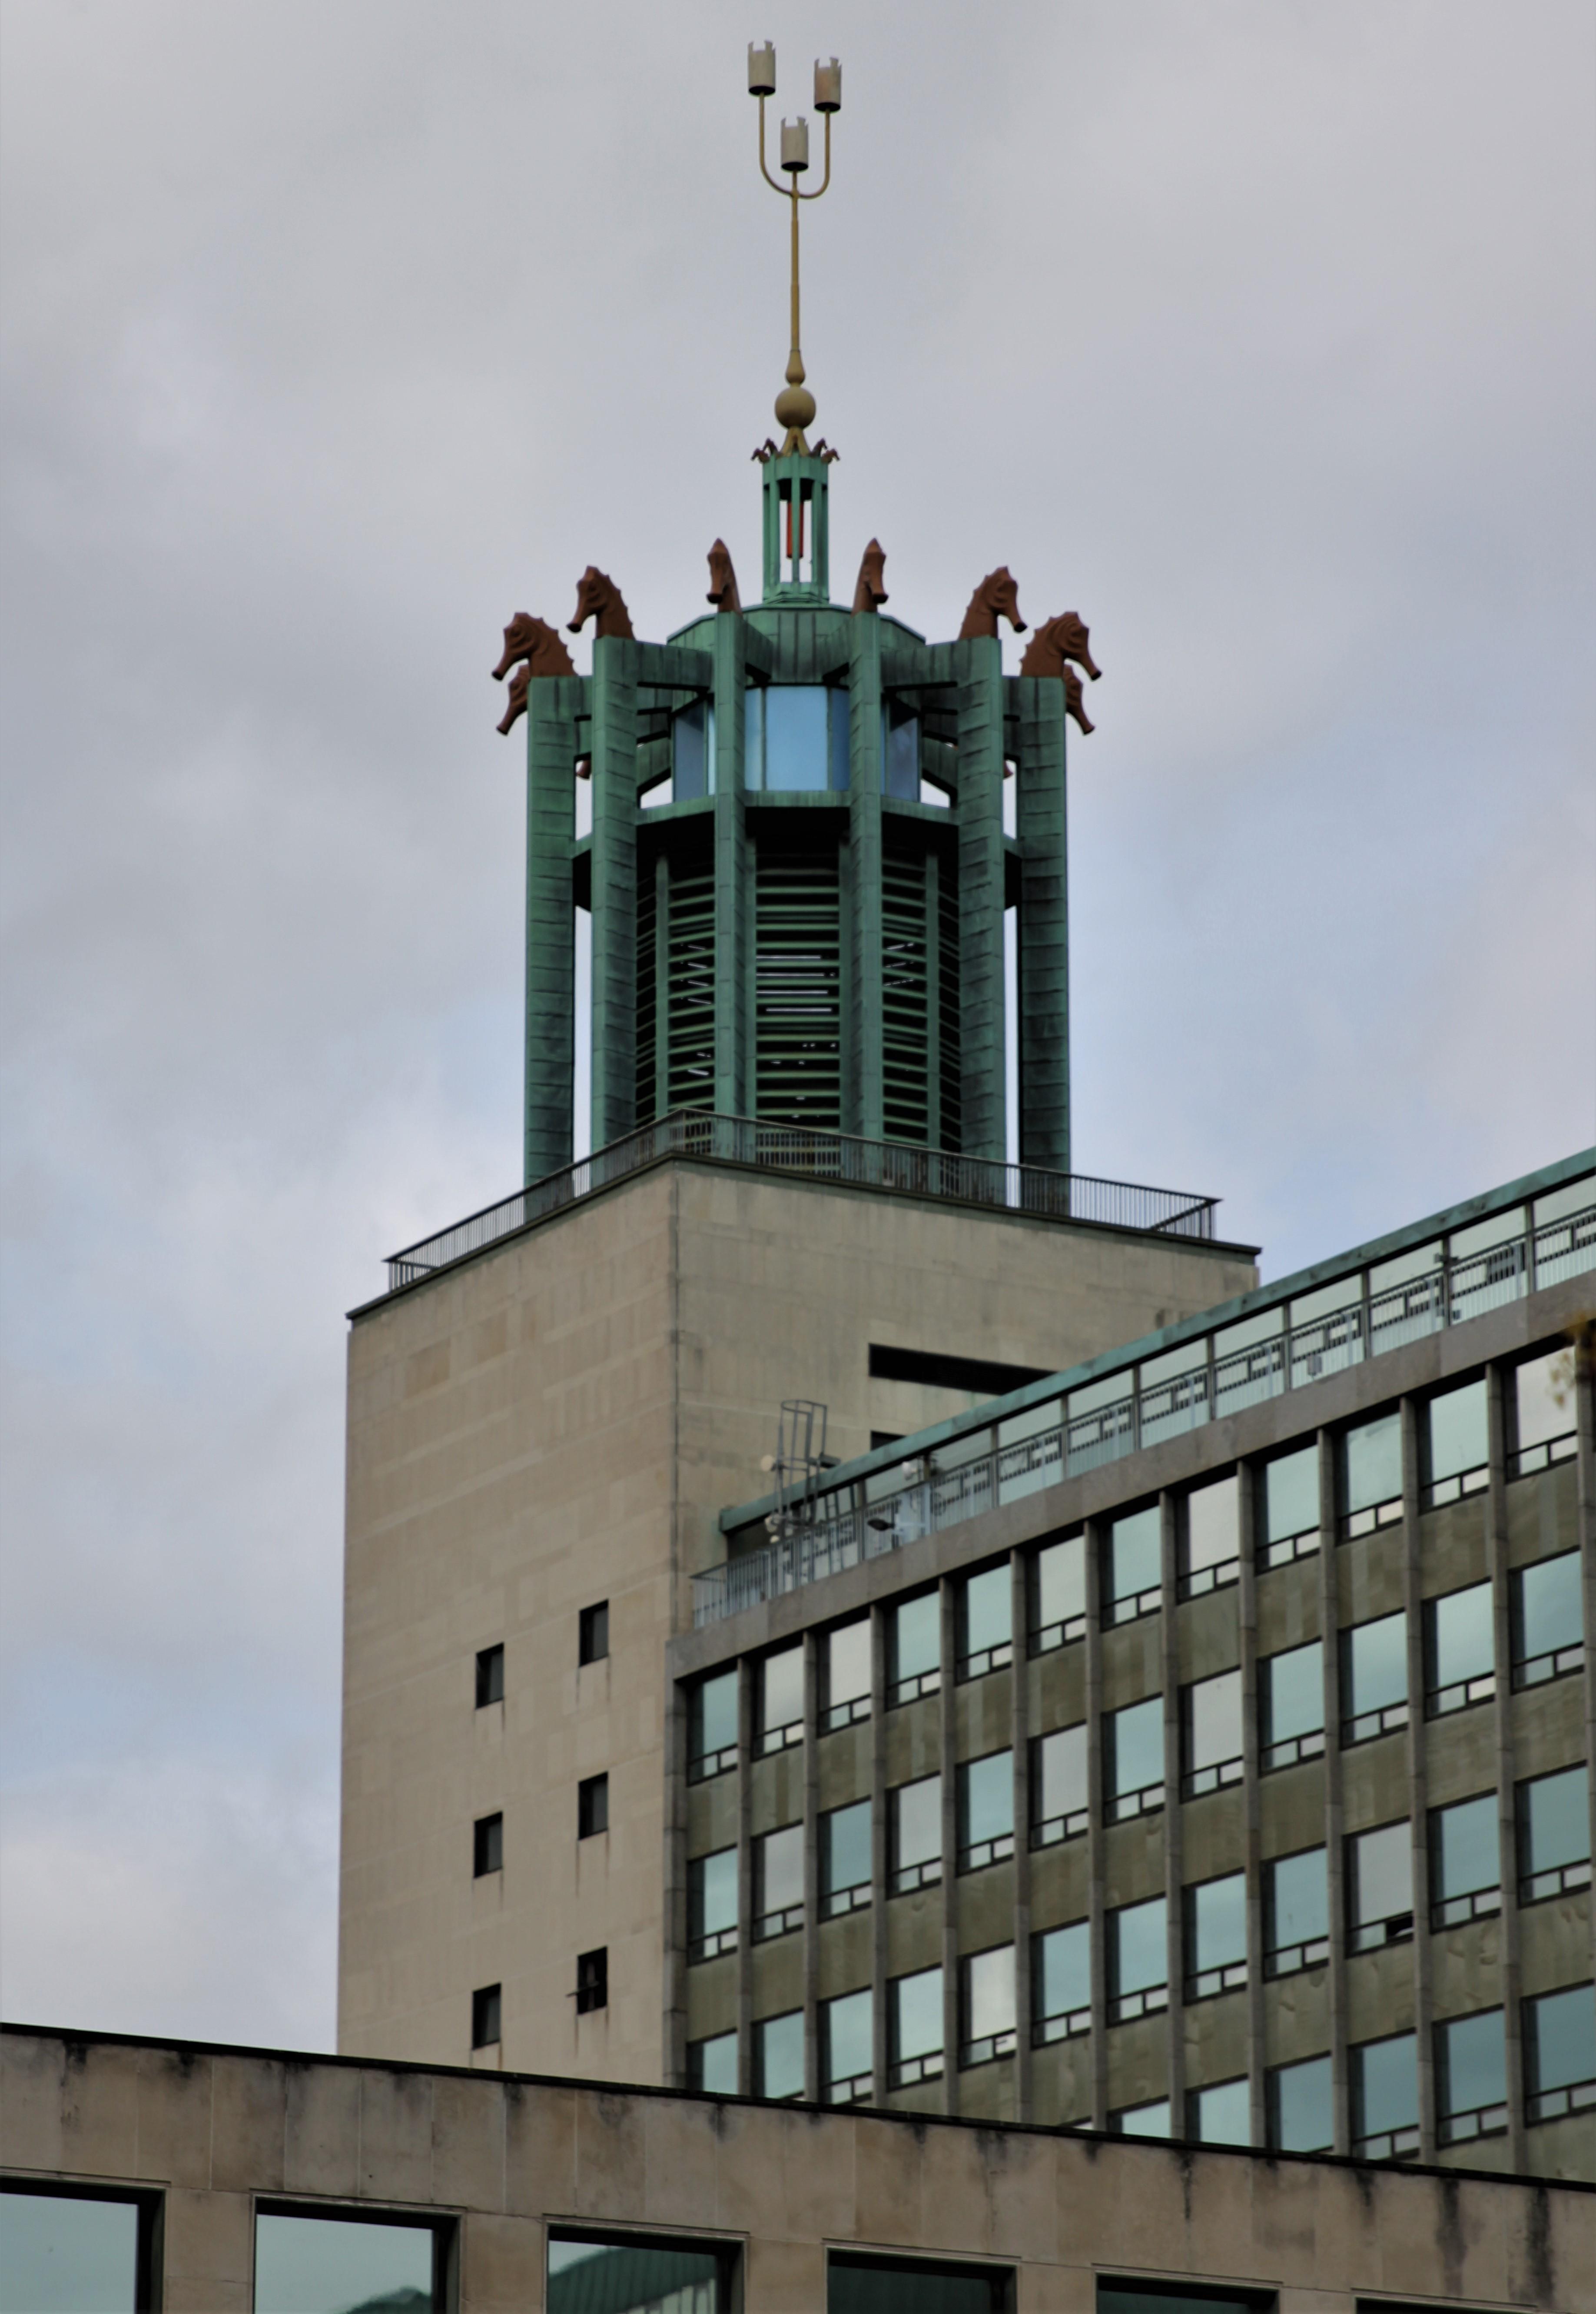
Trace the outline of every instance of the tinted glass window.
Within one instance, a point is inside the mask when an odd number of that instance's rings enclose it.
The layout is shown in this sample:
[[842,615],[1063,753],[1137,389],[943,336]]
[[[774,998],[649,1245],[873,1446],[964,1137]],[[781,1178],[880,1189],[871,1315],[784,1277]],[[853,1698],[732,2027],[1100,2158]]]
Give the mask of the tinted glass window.
[[1520,1661],[1554,1653],[1577,1643],[1583,1635],[1583,1622],[1578,1552],[1569,1552],[1524,1567],[1515,1574],[1516,1605],[1515,1656]]
[[1436,1690],[1470,1680],[1490,1672],[1494,1665],[1492,1585],[1487,1581],[1431,1600],[1425,1606],[1429,1624],[1430,1685]]
[[1084,1538],[1077,1533],[1044,1547],[1036,1558],[1036,1625],[1039,1630],[1057,1626],[1085,1614],[1085,1575]]
[[1500,1877],[1496,1797],[1492,1792],[1469,1800],[1431,1811],[1433,1897],[1442,1900],[1498,1886]]
[[754,2027],[755,2080],[757,2093],[766,2098],[781,2098],[802,2096],[804,2086],[804,2021],[802,2010],[795,2010],[758,2021]]
[[1193,1886],[1186,1890],[1188,1950],[1186,1956],[1186,1972],[1191,1975],[1245,1960],[1247,1953],[1246,1874],[1238,1873]]
[[1103,1716],[1104,1741],[1109,1795],[1116,1797],[1163,1783],[1164,1770],[1163,1705],[1161,1697],[1154,1696],[1142,1702]]
[[1276,2069],[1268,2079],[1269,2142],[1283,2151],[1310,2151],[1330,2150],[1334,2138],[1332,2062],[1327,2054]]
[[1279,1541],[1319,1527],[1318,1459],[1317,1444],[1312,1444],[1267,1464],[1263,1473],[1262,1519],[1265,1541]]
[[1186,1499],[1186,1563],[1188,1573],[1236,1558],[1239,1550],[1238,1479],[1232,1475],[1193,1491]]
[[1109,1529],[1106,1556],[1107,1590],[1108,1598],[1115,1602],[1160,1586],[1161,1577],[1160,1517],[1157,1505],[1114,1520]]
[[1380,1709],[1406,1696],[1406,1612],[1399,1612],[1354,1627],[1343,1635],[1344,1711],[1349,1718]]
[[1411,1829],[1406,1820],[1353,1837],[1348,1842],[1348,1894],[1351,1921],[1355,1925],[1374,1923],[1411,1912],[1413,1906]]
[[1166,1983],[1168,1972],[1167,1921],[1166,1899],[1162,1896],[1108,1913],[1110,1989],[1116,1996]]
[[821,1862],[823,1892],[832,1894],[869,1883],[871,1877],[871,1808],[869,1799],[824,1814],[821,1819]]
[[138,2303],[138,2211],[136,2204],[0,2190],[0,2314],[133,2314]]
[[1044,2018],[1065,2015],[1090,2007],[1089,1924],[1083,1921],[1046,1931],[1034,1939],[1035,2003],[1036,2015]]
[[1426,1441],[1426,1476],[1431,1484],[1486,1464],[1488,1458],[1486,1386],[1482,1377],[1432,1399],[1424,1410],[1424,1429]]
[[939,1667],[940,1656],[939,1595],[932,1591],[900,1603],[891,1612],[888,1677],[895,1684]]
[[1519,1821],[1521,1849],[1521,1868],[1527,1873],[1547,1872],[1588,1859],[1591,1853],[1586,1769],[1582,1765],[1519,1785]]
[[690,1746],[692,1758],[699,1758],[737,1745],[737,1674],[734,1670],[701,1683],[692,1692]]
[[1524,2002],[1527,2085],[1533,2095],[1596,2080],[1596,1988],[1583,1983]]
[[959,1653],[964,1659],[1011,1642],[1011,1579],[1009,1567],[1004,1565],[982,1571],[961,1585],[959,1604]]
[[1438,2109],[1444,2115],[1457,2115],[1503,2103],[1506,2096],[1505,2055],[1503,2013],[1499,2009],[1444,2022],[1436,2027],[1437,2089]]
[[1323,1642],[1318,1640],[1260,1659],[1258,1667],[1262,1741],[1267,1745],[1283,1743],[1301,1735],[1323,1730]]
[[419,2311],[434,2307],[434,2233],[429,2227],[380,2224],[351,2220],[260,2213],[256,2219],[255,2314],[347,2314],[347,2310],[373,2305]]
[[1270,1951],[1277,1952],[1323,1939],[1328,1935],[1328,1906],[1326,1850],[1321,1847],[1269,1861],[1265,1868],[1265,1933]]
[[726,2253],[708,2247],[696,2248],[674,2241],[656,2243],[621,2235],[605,2243],[575,2239],[551,2232],[548,2242],[546,2305],[549,2314],[657,2314],[664,2307],[692,2309],[693,2314],[726,2314],[731,2301],[726,2290],[730,2266]]
[[990,2266],[970,2268],[936,2262],[883,2257],[832,2250],[827,2258],[827,2314],[1001,2314],[1010,2302],[1008,2272]]
[[1345,1433],[1340,1442],[1343,1488],[1342,1511],[1346,1515],[1400,1497],[1402,1489],[1400,1421],[1394,1411]]

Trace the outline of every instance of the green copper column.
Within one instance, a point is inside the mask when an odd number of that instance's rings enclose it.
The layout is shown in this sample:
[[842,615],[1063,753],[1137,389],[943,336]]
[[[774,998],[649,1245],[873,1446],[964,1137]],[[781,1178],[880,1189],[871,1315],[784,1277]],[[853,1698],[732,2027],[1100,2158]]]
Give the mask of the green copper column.
[[871,1139],[885,1138],[885,1072],[883,1006],[881,634],[878,615],[872,612],[854,614],[850,627],[850,822],[852,940],[850,1036],[852,1066],[843,1088],[843,1129]]
[[1002,1161],[1006,1153],[1002,795],[1004,733],[1001,644],[994,636],[961,640],[954,646],[958,736],[958,838],[961,1006],[962,1149],[966,1154]]
[[745,768],[747,627],[741,614],[724,614],[716,618],[713,632],[715,728],[713,826],[715,891],[714,1099],[716,1112],[727,1117],[752,1114],[745,990],[749,936],[745,843]]
[[1063,684],[1055,678],[1021,677],[1018,683],[1021,740],[1018,771],[1018,831],[1022,851],[1019,914],[1019,1158],[1025,1163],[1059,1171],[1070,1170],[1070,1086],[1066,771]]
[[527,854],[525,1065],[525,1179],[530,1185],[571,1162],[575,1042],[572,861],[575,835],[575,763],[578,719],[585,686],[578,677],[540,678],[529,684],[527,713]]
[[591,1133],[595,1150],[630,1131],[635,1122],[637,797],[637,689],[639,646],[632,640],[610,637],[595,640],[592,684],[592,832]]

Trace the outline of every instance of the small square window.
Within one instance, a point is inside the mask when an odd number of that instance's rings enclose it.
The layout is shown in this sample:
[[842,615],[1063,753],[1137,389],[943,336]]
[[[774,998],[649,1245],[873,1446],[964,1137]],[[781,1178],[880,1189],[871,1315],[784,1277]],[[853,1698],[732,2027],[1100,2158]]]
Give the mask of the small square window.
[[497,1813],[477,1820],[473,1827],[473,1874],[478,1877],[501,1871],[503,1863],[503,1814]]
[[476,1707],[480,1709],[504,1700],[504,1646],[498,1644],[478,1652],[476,1658]]
[[600,1948],[578,1956],[576,2000],[578,2016],[607,2008],[607,1948]]
[[606,1772],[582,1780],[578,1786],[578,1837],[584,1839],[608,1831],[608,1780]]
[[583,1665],[608,1658],[609,1653],[609,1603],[605,1601],[582,1609],[579,1618],[579,1665]]
[[498,2045],[501,2038],[501,1987],[498,1983],[474,1990],[472,1998],[472,2045],[474,2050]]

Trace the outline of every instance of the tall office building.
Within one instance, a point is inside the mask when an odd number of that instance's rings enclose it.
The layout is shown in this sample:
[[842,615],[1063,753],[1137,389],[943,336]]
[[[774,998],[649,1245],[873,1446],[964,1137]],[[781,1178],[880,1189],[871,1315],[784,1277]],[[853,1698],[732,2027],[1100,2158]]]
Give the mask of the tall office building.
[[[1596,1256],[1596,1152],[1554,1166],[1266,1287],[1208,1200],[1070,1172],[1065,728],[1096,666],[1074,614],[1050,618],[1006,678],[997,628],[1021,616],[1007,570],[977,585],[956,640],[930,644],[886,613],[885,557],[872,540],[848,610],[829,600],[830,473],[797,346],[797,162],[783,144],[795,210],[794,348],[761,468],[763,598],[745,610],[726,547],[710,552],[711,610],[658,645],[638,640],[612,580],[586,572],[573,624],[597,618],[591,677],[578,677],[551,629],[518,614],[500,672],[520,661],[528,782],[525,1188],[400,1256],[350,1334],[339,2039],[346,2053],[1246,2143],[1596,2177],[1589,1623],[1596,1570],[1588,1309]],[[573,1158],[577,1037],[590,1038],[591,1157]],[[591,939],[591,1009],[577,1015],[578,938]]]

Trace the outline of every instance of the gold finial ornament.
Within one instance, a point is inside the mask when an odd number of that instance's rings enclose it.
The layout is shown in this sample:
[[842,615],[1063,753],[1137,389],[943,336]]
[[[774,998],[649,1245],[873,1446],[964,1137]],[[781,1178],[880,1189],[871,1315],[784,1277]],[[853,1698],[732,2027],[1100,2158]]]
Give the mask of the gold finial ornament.
[[785,431],[779,455],[810,455],[805,431],[814,421],[817,404],[805,384],[806,374],[800,347],[799,240],[799,201],[821,199],[829,186],[831,169],[831,120],[842,103],[842,70],[837,57],[815,63],[814,107],[824,120],[822,183],[811,192],[799,190],[799,177],[809,170],[808,120],[781,121],[780,167],[789,177],[786,188],[772,174],[766,160],[765,101],[776,92],[775,46],[769,41],[748,47],[748,86],[759,103],[759,163],[765,182],[791,203],[790,345],[784,387],[775,399],[774,416]]

